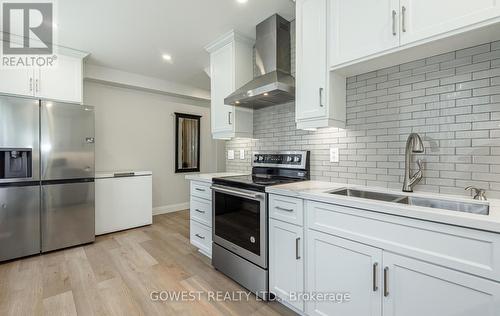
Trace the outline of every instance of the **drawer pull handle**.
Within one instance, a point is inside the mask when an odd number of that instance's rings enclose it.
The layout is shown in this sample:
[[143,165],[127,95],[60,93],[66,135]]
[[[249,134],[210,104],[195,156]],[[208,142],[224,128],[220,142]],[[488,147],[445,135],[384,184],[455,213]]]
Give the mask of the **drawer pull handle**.
[[196,191],[205,192],[205,189],[197,188],[195,188]]
[[278,210],[280,210],[288,212],[293,212],[294,210],[295,209],[290,209],[281,207],[279,206],[274,207]]
[[196,212],[203,213],[204,214],[206,212],[198,209],[195,209]]
[[384,270],[384,297],[388,297],[389,296],[388,281],[388,275],[389,267],[385,267]]
[[375,293],[378,289],[377,282],[377,273],[378,263],[374,263],[373,266],[373,290]]
[[300,237],[297,237],[296,240],[296,258],[297,260],[301,259],[299,252],[299,249]]
[[195,236],[199,238],[204,240],[205,238],[205,237],[198,234],[195,234]]

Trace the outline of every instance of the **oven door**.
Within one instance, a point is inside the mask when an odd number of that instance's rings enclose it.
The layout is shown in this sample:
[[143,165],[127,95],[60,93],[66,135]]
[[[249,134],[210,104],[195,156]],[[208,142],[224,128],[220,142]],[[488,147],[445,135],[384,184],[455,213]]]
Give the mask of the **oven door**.
[[213,199],[213,242],[263,268],[267,268],[267,196],[265,193],[222,186],[212,185]]

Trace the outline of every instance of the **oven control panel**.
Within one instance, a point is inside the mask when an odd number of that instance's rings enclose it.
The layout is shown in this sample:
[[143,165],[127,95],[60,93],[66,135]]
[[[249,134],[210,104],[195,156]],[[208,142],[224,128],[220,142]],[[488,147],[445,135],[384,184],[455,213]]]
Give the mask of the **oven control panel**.
[[286,168],[301,169],[305,169],[307,164],[308,152],[306,151],[287,151],[285,152],[256,152],[252,154],[253,159],[252,162],[254,167],[262,166],[263,167],[275,167]]

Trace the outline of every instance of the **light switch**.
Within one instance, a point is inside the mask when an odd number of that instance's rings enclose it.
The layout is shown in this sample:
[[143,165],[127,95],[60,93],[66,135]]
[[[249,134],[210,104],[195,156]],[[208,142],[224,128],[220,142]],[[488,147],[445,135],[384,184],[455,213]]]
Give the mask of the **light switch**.
[[227,156],[229,160],[234,160],[234,150],[228,150],[228,156]]
[[240,158],[241,160],[245,159],[245,150],[244,149],[240,149]]
[[333,162],[338,163],[339,161],[339,148],[333,147],[331,147],[330,150],[330,162]]

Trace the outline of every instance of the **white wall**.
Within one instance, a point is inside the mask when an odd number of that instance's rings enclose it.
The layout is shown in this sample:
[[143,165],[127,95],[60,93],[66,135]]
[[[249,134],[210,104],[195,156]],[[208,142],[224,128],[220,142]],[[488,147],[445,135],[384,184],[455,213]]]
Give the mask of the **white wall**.
[[96,106],[96,171],[121,170],[151,170],[153,174],[153,206],[156,212],[186,208],[189,200],[189,184],[184,178],[185,174],[175,174],[175,125],[174,112],[180,112],[201,115],[201,172],[221,171],[216,167],[223,165],[223,143],[212,141],[210,129],[210,109],[207,102],[196,101],[147,92],[140,90],[119,87],[86,81],[84,85],[84,101],[86,105]]

